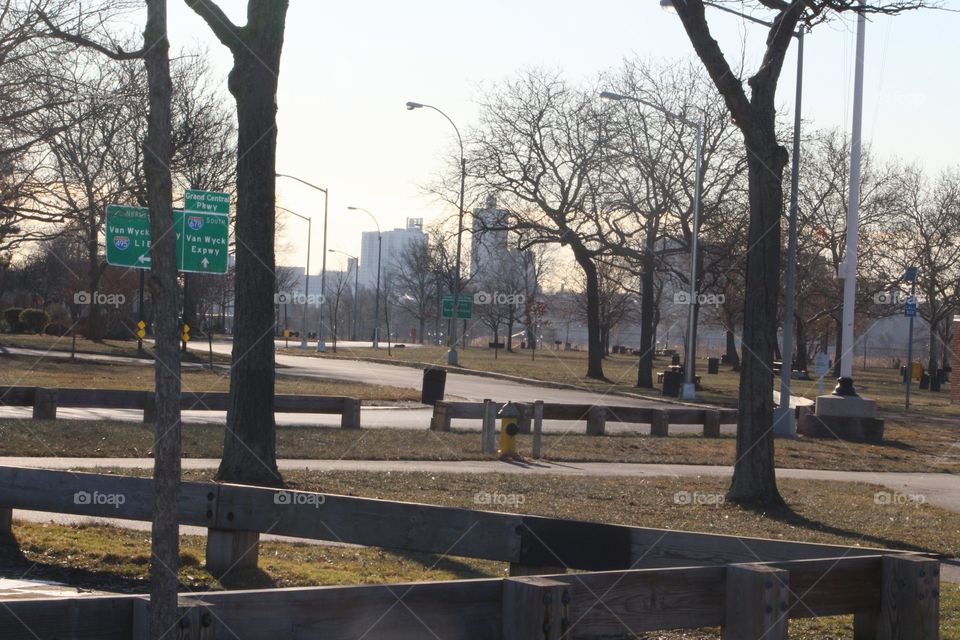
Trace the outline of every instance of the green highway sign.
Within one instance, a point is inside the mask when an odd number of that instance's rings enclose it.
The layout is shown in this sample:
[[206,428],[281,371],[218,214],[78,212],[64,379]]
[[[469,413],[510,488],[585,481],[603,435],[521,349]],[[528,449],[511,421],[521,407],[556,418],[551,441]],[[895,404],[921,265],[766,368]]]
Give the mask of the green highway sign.
[[[462,296],[458,298],[457,318],[468,320],[472,318],[473,299],[469,296]],[[442,300],[442,318],[453,318],[453,296],[445,296]]]
[[151,268],[150,247],[151,242],[149,210],[145,208],[119,205],[108,205],[106,211],[106,258],[109,265],[133,268],[147,269]]
[[174,210],[174,223],[177,239],[177,267],[180,272],[213,273],[221,274],[227,272],[228,239],[229,215],[205,213],[190,211]]
[[185,195],[184,210],[188,211],[226,215],[230,214],[230,194],[222,192],[213,192],[191,189],[186,191]]

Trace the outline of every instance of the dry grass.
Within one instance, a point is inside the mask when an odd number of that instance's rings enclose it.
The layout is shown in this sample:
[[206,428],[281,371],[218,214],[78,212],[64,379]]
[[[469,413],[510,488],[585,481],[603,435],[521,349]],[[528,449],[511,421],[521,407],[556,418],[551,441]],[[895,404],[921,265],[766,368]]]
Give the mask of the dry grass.
[[[0,385],[17,386],[74,387],[91,388],[149,390],[154,388],[154,365],[131,362],[97,362],[64,358],[2,355],[0,359]],[[277,393],[289,394],[332,395],[356,397],[368,401],[419,401],[419,393],[412,389],[340,381],[309,377],[285,375],[279,372],[276,385]],[[229,391],[230,369],[223,367],[212,370],[197,367],[184,367],[181,372],[182,389],[186,392],[209,391]]]

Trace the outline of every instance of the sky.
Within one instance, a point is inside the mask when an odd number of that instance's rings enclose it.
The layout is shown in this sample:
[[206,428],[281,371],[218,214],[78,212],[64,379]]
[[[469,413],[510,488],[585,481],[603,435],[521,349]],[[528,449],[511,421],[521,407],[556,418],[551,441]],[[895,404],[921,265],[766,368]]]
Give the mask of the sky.
[[[464,134],[474,125],[484,88],[513,77],[527,67],[559,69],[572,81],[588,81],[632,56],[668,62],[693,58],[693,51],[676,15],[660,10],[658,0],[489,0],[483,3],[442,0],[353,0],[346,2],[291,0],[281,66],[278,99],[278,172],[292,174],[330,190],[327,247],[358,255],[361,231],[375,229],[369,217],[346,207],[364,207],[374,214],[383,230],[404,226],[406,217],[438,218],[451,212],[423,191],[457,147],[453,127],[437,113],[428,110],[406,111],[406,100],[432,104],[447,112]],[[920,163],[932,172],[960,163],[956,155],[960,126],[955,115],[960,98],[955,66],[960,54],[960,13],[924,10],[896,17],[872,16],[867,26],[864,137],[879,155]],[[837,127],[848,132],[851,121],[855,26],[853,16],[817,26],[806,38],[803,115],[807,129]],[[183,2],[170,1],[170,37],[173,48],[205,48],[224,83],[232,62],[229,53]],[[713,10],[710,27],[733,65],[743,58],[751,70],[762,54],[765,28]],[[278,178],[278,204],[314,219],[311,273],[320,271],[323,195],[292,181]],[[291,217],[278,247],[278,264],[301,265],[306,261],[306,223]],[[792,45],[781,79],[778,102],[785,114],[793,112],[796,59]],[[225,12],[238,24],[245,22],[245,0],[218,0]],[[329,269],[342,268],[343,256],[328,253]],[[944,6],[960,8],[960,0],[943,0]]]

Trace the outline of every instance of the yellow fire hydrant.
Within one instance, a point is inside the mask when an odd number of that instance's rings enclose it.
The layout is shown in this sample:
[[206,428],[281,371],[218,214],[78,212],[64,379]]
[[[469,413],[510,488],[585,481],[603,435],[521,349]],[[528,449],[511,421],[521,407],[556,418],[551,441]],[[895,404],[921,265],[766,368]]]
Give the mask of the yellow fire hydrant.
[[520,430],[518,422],[521,415],[520,411],[516,405],[512,402],[508,402],[498,413],[501,423],[499,443],[498,456],[502,458],[514,458],[518,457],[516,446],[516,437]]

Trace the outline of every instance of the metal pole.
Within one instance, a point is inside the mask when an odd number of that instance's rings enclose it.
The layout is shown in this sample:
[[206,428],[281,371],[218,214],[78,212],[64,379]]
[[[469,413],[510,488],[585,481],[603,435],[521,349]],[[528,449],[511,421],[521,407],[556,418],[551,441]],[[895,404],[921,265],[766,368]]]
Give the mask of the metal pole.
[[804,54],[804,31],[802,26],[797,35],[798,41],[795,106],[791,178],[791,196],[788,226],[788,242],[783,331],[780,395],[780,403],[774,423],[774,435],[791,436],[796,433],[795,415],[790,406],[794,336],[795,290],[797,263],[797,229],[802,119],[803,68]]
[[319,305],[320,313],[318,331],[318,335],[317,352],[325,352],[326,348],[323,331],[323,306],[326,302],[325,297],[325,284],[326,268],[327,246],[328,208],[329,195],[328,190],[324,189],[323,191],[325,199],[324,210],[323,235],[322,246],[323,251],[321,275],[321,295]]
[[356,342],[357,338],[357,333],[356,329],[357,325],[358,307],[358,288],[359,260],[355,258],[354,270],[355,274],[355,281],[353,293],[353,316],[351,340]]
[[[833,394],[844,396],[857,396],[853,383],[852,370],[856,290],[857,248],[859,221],[859,203],[861,179],[861,145],[864,79],[865,14],[862,10],[858,12],[853,117],[851,144],[851,164],[848,200],[846,248],[844,274],[844,290],[842,324],[842,344],[840,381]],[[866,0],[861,0],[860,4],[862,9]]]
[[382,249],[382,234],[378,228],[378,248],[377,271],[376,285],[375,304],[375,318],[373,340],[372,345],[374,349],[379,349],[379,314],[380,292],[381,263]]
[[305,285],[303,306],[301,334],[301,348],[306,349],[308,345],[307,334],[307,310],[309,302],[309,275],[312,228],[312,219],[307,217],[308,227],[308,237],[307,256],[305,276]]
[[701,198],[703,133],[705,121],[705,117],[702,113],[697,125],[695,187],[691,244],[690,293],[688,316],[687,339],[685,354],[685,381],[682,391],[682,400],[694,400],[696,396],[696,390],[694,374],[695,344],[695,311],[697,300],[697,263],[700,203]]

